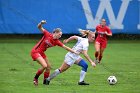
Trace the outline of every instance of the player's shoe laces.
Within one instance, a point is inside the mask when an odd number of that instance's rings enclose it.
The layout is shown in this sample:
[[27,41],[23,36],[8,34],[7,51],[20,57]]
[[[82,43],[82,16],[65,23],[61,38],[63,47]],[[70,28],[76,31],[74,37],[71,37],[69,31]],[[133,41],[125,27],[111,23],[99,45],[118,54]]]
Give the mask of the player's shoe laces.
[[38,79],[36,79],[34,78],[33,82],[36,87],[38,84]]
[[45,79],[43,83],[43,84],[48,85],[49,85],[50,81],[46,79]]
[[78,85],[88,85],[90,84],[83,81],[82,82],[78,82]]

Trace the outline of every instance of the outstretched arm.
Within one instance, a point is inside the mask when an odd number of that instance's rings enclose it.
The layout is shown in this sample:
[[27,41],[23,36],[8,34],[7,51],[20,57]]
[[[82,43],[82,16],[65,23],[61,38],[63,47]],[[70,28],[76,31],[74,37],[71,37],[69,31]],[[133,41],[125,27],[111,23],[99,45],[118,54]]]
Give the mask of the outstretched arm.
[[42,33],[43,33],[45,29],[41,26],[44,24],[46,24],[46,20],[42,20],[37,26]]
[[72,36],[69,38],[64,40],[63,43],[65,44],[69,42],[70,41],[79,39],[78,38],[78,36]]
[[87,53],[87,50],[83,50],[84,57],[90,62],[93,67],[97,66],[96,65],[91,59]]
[[71,53],[79,54],[67,46],[63,45],[62,47],[68,51],[73,52]]
[[108,27],[106,32],[104,33],[108,36],[112,36],[112,33],[109,27]]
[[112,36],[112,33],[105,32],[106,35],[108,36]]

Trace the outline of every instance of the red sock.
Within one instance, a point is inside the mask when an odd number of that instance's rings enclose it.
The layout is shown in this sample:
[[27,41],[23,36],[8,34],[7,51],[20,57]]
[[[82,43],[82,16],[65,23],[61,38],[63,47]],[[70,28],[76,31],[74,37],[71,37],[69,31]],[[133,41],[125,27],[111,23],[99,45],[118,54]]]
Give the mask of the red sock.
[[99,59],[100,62],[102,58],[102,57],[100,54]]
[[36,74],[34,78],[38,79],[39,77],[43,72],[43,71],[39,69]]
[[98,56],[98,52],[95,52],[95,58],[99,57]]
[[49,77],[50,73],[50,71],[45,71],[44,74],[44,80]]

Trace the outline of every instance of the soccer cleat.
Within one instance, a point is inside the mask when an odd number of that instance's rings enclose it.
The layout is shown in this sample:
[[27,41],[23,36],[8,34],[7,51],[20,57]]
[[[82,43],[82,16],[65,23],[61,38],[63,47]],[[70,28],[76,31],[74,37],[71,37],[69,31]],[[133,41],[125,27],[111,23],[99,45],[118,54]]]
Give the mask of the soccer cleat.
[[45,85],[49,85],[50,81],[46,79],[45,79],[43,83]]
[[36,87],[38,84],[38,79],[36,79],[34,78],[33,82]]
[[97,59],[94,60],[95,64],[97,64],[101,62]]
[[78,82],[78,85],[88,85],[90,84],[83,81],[82,82]]

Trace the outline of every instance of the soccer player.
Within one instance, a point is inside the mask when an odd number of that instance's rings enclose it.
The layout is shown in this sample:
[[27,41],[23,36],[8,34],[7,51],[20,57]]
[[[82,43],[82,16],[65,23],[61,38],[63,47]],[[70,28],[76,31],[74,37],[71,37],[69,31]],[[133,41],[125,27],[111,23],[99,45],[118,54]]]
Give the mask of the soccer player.
[[93,42],[95,38],[95,33],[91,32],[88,30],[82,30],[81,33],[82,35],[86,37],[87,38],[83,38],[78,36],[72,36],[69,38],[63,41],[65,42],[63,43],[67,43],[73,40],[77,40],[77,42],[73,48],[72,49],[76,51],[78,54],[79,52],[79,55],[69,52],[65,55],[65,58],[63,63],[60,68],[55,70],[46,80],[46,85],[49,85],[50,81],[55,77],[61,73],[65,71],[69,68],[74,64],[78,64],[77,65],[82,67],[82,69],[80,73],[80,79],[78,83],[78,85],[89,85],[89,83],[86,83],[84,80],[87,70],[88,66],[86,62],[80,55],[82,53],[86,59],[90,62],[93,67],[97,66],[96,65],[91,59],[87,53],[88,52],[89,42]]
[[[39,69],[38,70],[35,76],[33,81],[34,83],[34,85],[38,85],[38,79],[40,75],[44,72],[44,80],[49,76],[50,72],[50,64],[47,57],[46,56],[44,52],[46,51],[46,49],[57,45],[58,46],[59,46],[73,53],[77,53],[70,48],[66,46],[62,43],[59,40],[59,39],[62,35],[62,32],[60,28],[58,28],[54,29],[53,33],[49,33],[47,30],[42,27],[42,25],[46,23],[45,19],[44,21],[43,19],[38,25],[39,30],[43,33],[43,37],[42,38],[33,48],[31,52],[31,56],[33,60],[38,62],[42,67]],[[44,71],[45,69],[45,73]],[[43,82],[44,84],[44,81]]]
[[106,25],[106,20],[105,19],[101,19],[101,24],[96,27],[96,32],[98,35],[95,41],[95,51],[96,49],[95,56],[95,61],[94,59],[95,63],[100,63],[103,56],[103,53],[107,45],[107,36],[112,36],[112,33],[109,27],[107,26]]

